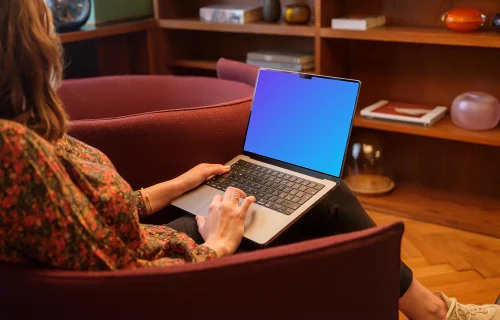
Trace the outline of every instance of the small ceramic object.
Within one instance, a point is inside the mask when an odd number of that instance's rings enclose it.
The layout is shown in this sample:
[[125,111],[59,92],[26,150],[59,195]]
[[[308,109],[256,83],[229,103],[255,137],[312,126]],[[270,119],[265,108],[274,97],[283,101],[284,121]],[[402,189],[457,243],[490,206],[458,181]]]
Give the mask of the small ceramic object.
[[310,22],[311,18],[311,10],[309,6],[304,4],[294,4],[292,5],[288,5],[285,10],[285,21],[290,24],[306,24]]
[[492,129],[497,126],[500,120],[500,103],[496,98],[489,94],[482,92],[466,92],[456,97],[453,102],[451,109],[451,117],[454,124],[465,129],[479,131]]
[[493,27],[499,31],[500,31],[500,13],[496,15],[492,18],[491,23]]
[[471,8],[455,8],[445,13],[442,18],[448,28],[455,31],[460,32],[471,32],[479,29],[485,24],[486,20],[486,16],[478,10]]
[[263,19],[268,22],[276,22],[280,20],[281,16],[281,5],[280,0],[263,0]]

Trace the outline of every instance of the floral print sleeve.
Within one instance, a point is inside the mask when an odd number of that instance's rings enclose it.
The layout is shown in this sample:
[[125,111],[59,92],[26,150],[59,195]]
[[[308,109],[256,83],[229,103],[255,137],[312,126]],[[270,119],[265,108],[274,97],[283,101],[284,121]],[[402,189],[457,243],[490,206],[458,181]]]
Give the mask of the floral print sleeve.
[[0,260],[20,263],[35,262],[43,266],[75,270],[109,270],[144,267],[153,267],[204,261],[216,258],[216,253],[208,247],[197,244],[186,235],[165,226],[140,225],[135,193],[116,171],[107,157],[95,149],[69,137],[52,145],[21,124],[0,119]]

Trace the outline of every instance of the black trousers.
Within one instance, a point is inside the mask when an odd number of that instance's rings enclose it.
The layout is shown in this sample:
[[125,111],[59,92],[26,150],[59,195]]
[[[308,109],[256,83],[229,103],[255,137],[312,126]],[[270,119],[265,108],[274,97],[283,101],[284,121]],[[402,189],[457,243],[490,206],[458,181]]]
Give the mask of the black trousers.
[[[352,191],[347,187],[345,183],[342,183],[318,204],[308,212],[274,241],[272,242],[271,246],[275,246],[316,238],[357,231],[371,228],[377,226],[374,222],[368,215]],[[191,214],[185,214],[173,206],[167,207],[168,215],[174,214],[179,217],[167,225],[178,231],[185,233],[198,243],[203,243],[204,240],[198,231],[197,223]],[[404,295],[412,283],[413,275],[412,270],[401,261],[400,276],[400,298]],[[239,252],[243,251],[256,250],[258,248],[248,243],[242,242]]]

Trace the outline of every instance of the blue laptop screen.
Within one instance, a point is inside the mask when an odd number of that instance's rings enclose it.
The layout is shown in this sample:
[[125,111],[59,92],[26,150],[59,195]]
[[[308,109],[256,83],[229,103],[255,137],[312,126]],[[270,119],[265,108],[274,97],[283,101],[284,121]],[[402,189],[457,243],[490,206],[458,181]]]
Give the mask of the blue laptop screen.
[[356,104],[360,83],[356,81],[352,81],[317,77],[308,78],[302,77],[298,74],[261,69],[259,73],[244,150],[252,153],[306,168],[333,176],[340,177],[344,157],[350,132],[352,119]]

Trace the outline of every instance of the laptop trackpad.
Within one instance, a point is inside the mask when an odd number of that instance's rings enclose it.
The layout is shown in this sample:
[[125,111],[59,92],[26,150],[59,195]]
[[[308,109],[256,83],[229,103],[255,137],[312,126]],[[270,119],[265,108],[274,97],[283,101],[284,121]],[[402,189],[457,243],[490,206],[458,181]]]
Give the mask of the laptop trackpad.
[[[257,207],[253,205],[251,205],[247,213],[246,219],[245,222],[245,229],[251,226],[255,218],[256,214]],[[199,209],[196,211],[196,215],[200,215],[205,217],[209,216],[208,215],[209,208],[212,202],[212,200],[210,200],[204,205]],[[242,200],[244,199],[240,200],[240,206],[243,201]]]

